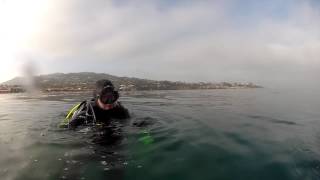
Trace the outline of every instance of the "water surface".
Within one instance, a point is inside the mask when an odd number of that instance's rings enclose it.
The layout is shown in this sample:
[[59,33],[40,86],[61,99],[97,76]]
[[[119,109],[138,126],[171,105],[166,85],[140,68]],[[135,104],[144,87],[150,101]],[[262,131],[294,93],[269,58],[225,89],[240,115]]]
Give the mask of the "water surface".
[[122,103],[130,110],[132,118],[126,121],[115,123],[111,137],[108,131],[91,128],[80,128],[74,131],[57,128],[58,123],[64,118],[66,111],[79,101],[88,98],[90,94],[45,94],[37,96],[24,94],[16,94],[0,95],[1,106],[0,111],[0,173],[1,179],[15,179],[19,180],[38,179],[144,179],[180,179],[184,180],[205,179],[267,179],[320,179],[320,94],[316,92],[306,92],[280,91],[268,89],[244,89],[240,90],[163,91],[158,91],[123,93],[121,99]]

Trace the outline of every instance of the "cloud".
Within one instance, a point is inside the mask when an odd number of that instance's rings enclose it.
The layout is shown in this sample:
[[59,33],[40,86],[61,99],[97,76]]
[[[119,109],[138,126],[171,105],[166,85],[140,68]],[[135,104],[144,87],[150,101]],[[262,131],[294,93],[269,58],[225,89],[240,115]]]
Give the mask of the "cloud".
[[[30,42],[23,49],[40,61],[46,71],[97,71],[120,75],[134,76],[146,78],[193,81],[252,81],[262,83],[270,83],[278,81],[280,83],[293,81],[300,78],[301,82],[306,76],[312,78],[319,70],[320,35],[319,8],[309,1],[295,1],[289,5],[289,1],[270,1],[268,5],[250,1],[155,1],[109,1],[95,0],[91,1],[77,0],[66,1],[54,0],[43,19],[44,26],[37,30]],[[246,3],[251,4],[250,9],[246,9]]]

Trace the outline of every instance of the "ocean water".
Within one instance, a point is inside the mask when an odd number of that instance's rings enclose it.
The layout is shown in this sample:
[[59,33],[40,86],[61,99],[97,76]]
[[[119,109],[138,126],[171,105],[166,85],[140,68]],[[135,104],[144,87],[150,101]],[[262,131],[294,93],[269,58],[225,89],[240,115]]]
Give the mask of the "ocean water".
[[252,179],[267,180],[284,180],[288,179],[307,180],[320,179],[320,97],[318,91],[300,91],[265,89],[173,91],[154,91],[122,93],[121,101],[129,110],[132,117],[127,120],[119,122],[115,121],[112,127],[103,130],[93,127],[82,127],[75,130],[63,129],[56,127],[72,106],[83,99],[90,98],[90,94],[82,93],[28,95],[28,94],[0,94],[0,176],[2,180],[67,179],[102,179],[173,180],[215,180],[239,179],[248,180]]

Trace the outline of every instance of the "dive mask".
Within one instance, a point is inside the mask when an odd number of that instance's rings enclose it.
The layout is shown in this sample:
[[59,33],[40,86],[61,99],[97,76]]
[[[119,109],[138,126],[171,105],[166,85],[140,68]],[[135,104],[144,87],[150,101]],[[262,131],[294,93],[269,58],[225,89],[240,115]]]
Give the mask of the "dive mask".
[[118,92],[114,90],[113,86],[108,86],[104,87],[98,97],[99,97],[100,101],[104,104],[113,104],[119,97],[119,96]]

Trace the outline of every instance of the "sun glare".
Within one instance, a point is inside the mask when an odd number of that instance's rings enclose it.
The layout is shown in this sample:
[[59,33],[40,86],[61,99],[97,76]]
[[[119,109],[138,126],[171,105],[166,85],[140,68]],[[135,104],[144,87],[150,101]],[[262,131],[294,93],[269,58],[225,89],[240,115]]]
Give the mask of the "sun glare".
[[23,59],[18,59],[21,58],[21,53],[27,53],[30,46],[32,46],[32,42],[36,35],[41,29],[44,24],[45,19],[48,11],[49,5],[48,0],[10,0],[6,1],[4,0],[0,0],[0,81],[10,78],[12,76],[16,75],[18,71],[16,65],[20,62],[25,60]]

